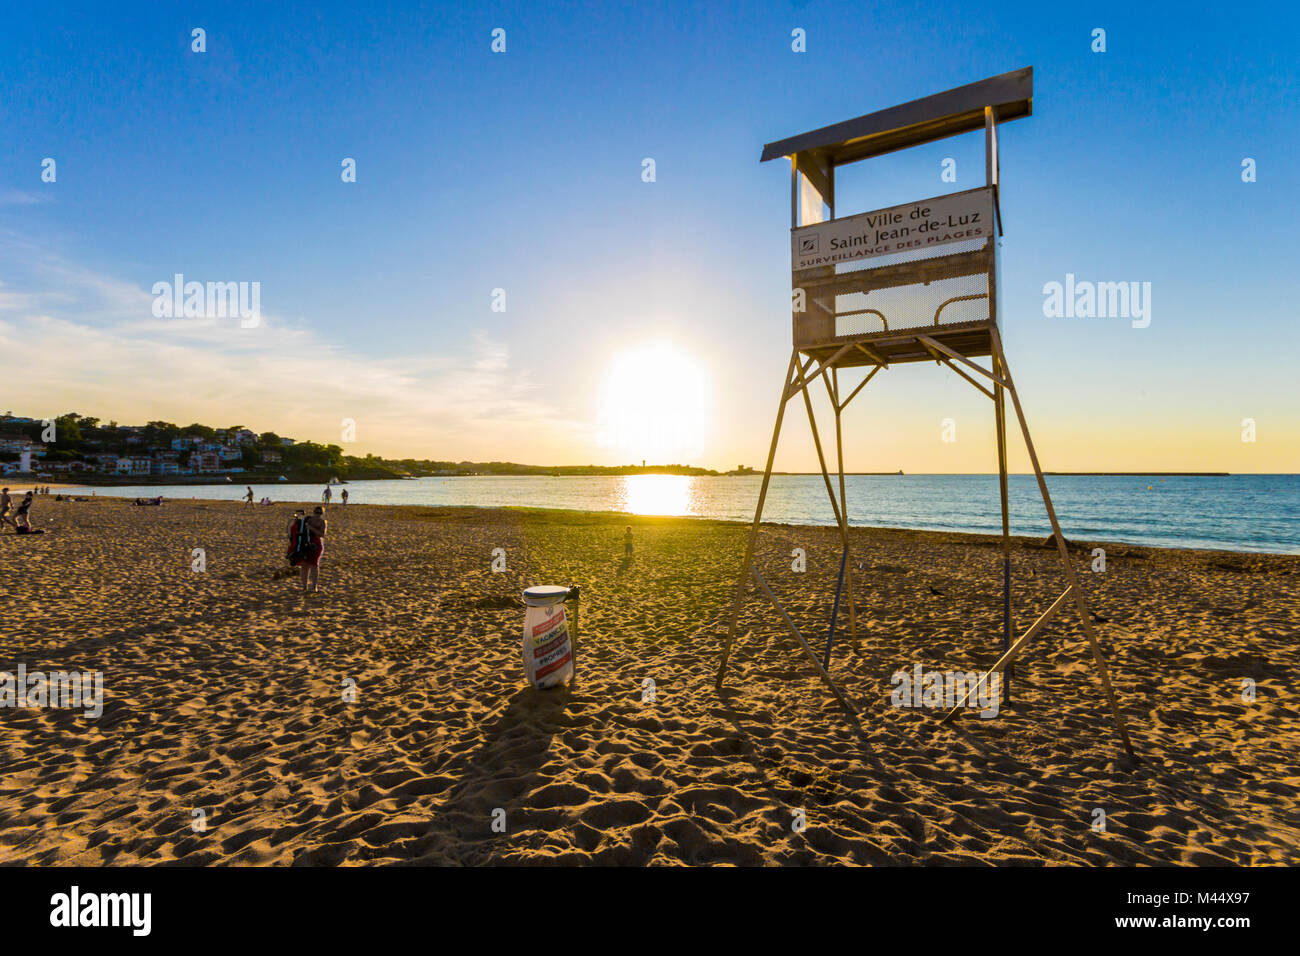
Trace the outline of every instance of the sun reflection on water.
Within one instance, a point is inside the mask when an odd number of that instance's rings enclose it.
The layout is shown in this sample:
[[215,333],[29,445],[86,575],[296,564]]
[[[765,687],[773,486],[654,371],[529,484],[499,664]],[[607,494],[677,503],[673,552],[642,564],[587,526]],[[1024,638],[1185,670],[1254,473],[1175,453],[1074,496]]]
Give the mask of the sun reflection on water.
[[676,516],[696,514],[695,478],[689,476],[669,475],[636,475],[622,477],[621,497],[622,509],[631,514]]

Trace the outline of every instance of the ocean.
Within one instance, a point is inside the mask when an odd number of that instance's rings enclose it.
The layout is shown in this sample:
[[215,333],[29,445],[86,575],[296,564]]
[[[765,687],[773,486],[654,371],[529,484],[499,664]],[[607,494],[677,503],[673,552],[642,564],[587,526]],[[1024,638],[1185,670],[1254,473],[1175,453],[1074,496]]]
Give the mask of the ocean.
[[[1066,538],[1172,547],[1300,554],[1300,475],[1236,475],[1223,477],[1055,476],[1047,478],[1053,501]],[[434,477],[415,480],[359,481],[334,487],[334,505],[339,491],[346,486],[353,503],[414,505],[517,506],[752,521],[762,476],[698,477],[648,475],[625,477]],[[995,475],[853,475],[845,478],[851,525],[988,533],[1000,533],[999,489]],[[835,524],[821,475],[780,475],[773,478],[764,513],[764,522],[821,525]],[[1046,537],[1051,531],[1033,475],[1012,475],[1009,481],[1012,534]],[[236,480],[222,485],[153,485],[94,489],[101,496],[241,499],[247,485]],[[319,502],[323,484],[254,484],[255,497],[269,496],[276,502]]]

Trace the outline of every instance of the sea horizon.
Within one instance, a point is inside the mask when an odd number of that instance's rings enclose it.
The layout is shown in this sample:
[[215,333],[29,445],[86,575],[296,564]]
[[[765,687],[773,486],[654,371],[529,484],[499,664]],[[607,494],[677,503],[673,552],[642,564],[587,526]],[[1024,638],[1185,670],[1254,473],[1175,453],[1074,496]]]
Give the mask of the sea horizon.
[[[1139,473],[1102,475],[1050,474],[1045,477],[1066,539],[1162,547],[1300,555],[1300,474],[1186,475]],[[614,476],[474,475],[355,481],[333,485],[333,505],[346,487],[352,504],[538,508],[751,522],[762,479],[761,474],[704,476],[658,475]],[[854,526],[997,535],[1001,528],[996,474],[845,474],[849,521]],[[185,498],[239,501],[250,486],[257,501],[268,496],[274,503],[320,502],[324,483],[254,483],[230,482],[101,486],[63,485],[62,490],[92,491],[96,496]],[[821,474],[773,474],[763,517],[764,523],[824,526],[835,523]],[[1012,535],[1045,537],[1052,532],[1033,475],[1012,473],[1009,482]],[[218,489],[228,490],[228,496],[202,493]]]

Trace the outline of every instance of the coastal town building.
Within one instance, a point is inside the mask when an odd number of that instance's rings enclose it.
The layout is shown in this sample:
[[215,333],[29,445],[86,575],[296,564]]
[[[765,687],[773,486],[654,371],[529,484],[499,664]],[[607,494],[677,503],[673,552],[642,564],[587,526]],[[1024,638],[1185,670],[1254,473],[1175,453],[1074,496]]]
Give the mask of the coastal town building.
[[33,443],[31,439],[23,435],[14,433],[0,433],[0,452],[18,453],[33,450]]
[[55,419],[20,417],[0,414],[0,474],[94,473],[105,479],[126,479],[128,484],[146,476],[165,479],[194,476],[235,475],[270,469],[316,467],[314,459],[326,450],[309,442],[300,448],[307,454],[294,453],[295,440],[245,427],[215,429],[199,424],[181,427],[160,421],[132,427],[72,413],[58,417],[60,441],[45,445],[42,441]]
[[146,476],[150,474],[152,462],[150,458],[141,456],[118,457],[116,464],[116,474],[120,475],[141,476]]

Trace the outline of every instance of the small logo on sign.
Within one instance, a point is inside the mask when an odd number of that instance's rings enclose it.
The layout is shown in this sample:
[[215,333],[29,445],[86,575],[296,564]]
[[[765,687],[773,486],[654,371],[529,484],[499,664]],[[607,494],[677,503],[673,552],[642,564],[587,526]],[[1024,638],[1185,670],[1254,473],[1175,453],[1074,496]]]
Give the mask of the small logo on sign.
[[798,251],[801,256],[805,256],[815,254],[819,252],[819,234],[813,233],[814,234],[799,237],[798,244]]

